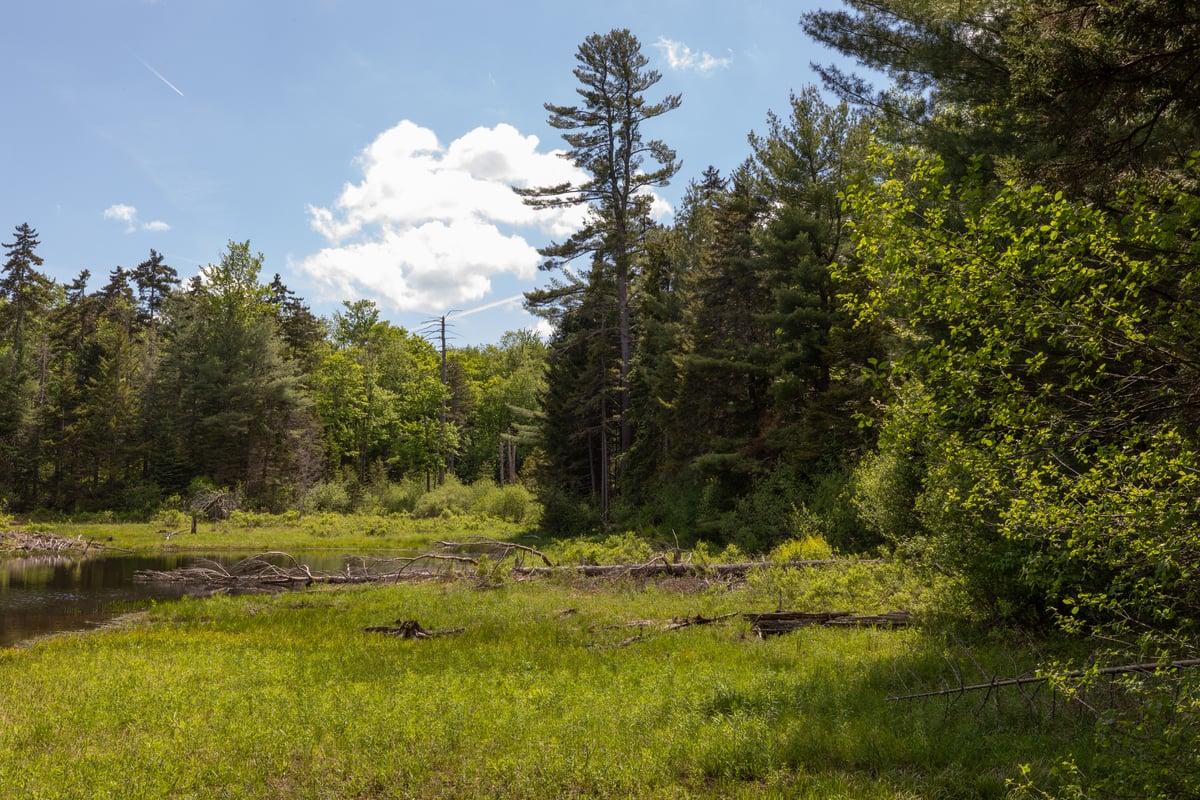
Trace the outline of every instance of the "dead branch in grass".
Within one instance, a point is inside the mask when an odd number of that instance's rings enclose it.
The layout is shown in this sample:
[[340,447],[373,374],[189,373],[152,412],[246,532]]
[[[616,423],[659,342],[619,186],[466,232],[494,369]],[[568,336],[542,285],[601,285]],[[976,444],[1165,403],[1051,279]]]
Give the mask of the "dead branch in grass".
[[456,634],[465,631],[463,627],[433,631],[424,629],[417,620],[397,619],[393,626],[370,626],[363,628],[364,632],[378,633],[396,638],[407,639],[424,639]]
[[1056,679],[1069,679],[1082,678],[1091,675],[1111,675],[1137,673],[1153,674],[1162,669],[1180,669],[1200,666],[1200,657],[1166,662],[1148,662],[1104,667],[1092,670],[1075,670],[1059,673],[999,679],[994,679],[988,682],[899,696],[887,696],[888,700],[896,701],[918,699],[961,694],[977,691],[990,691],[997,688],[1041,683]]
[[434,542],[441,548],[457,552],[477,552],[504,559],[515,553],[528,553],[537,557],[548,567],[554,567],[553,562],[542,552],[534,548],[516,543],[502,541],[483,536],[479,536],[463,542],[444,541],[440,540]]

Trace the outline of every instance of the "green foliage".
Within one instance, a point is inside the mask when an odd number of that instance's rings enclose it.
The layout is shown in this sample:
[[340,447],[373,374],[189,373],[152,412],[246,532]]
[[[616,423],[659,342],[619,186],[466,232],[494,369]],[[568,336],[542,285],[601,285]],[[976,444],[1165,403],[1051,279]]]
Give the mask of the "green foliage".
[[552,546],[543,551],[550,554],[557,564],[635,564],[647,562],[655,553],[648,541],[634,533],[629,531],[618,534],[612,534],[602,537],[581,538],[566,540],[556,540]]
[[793,538],[781,543],[773,548],[768,555],[768,560],[781,562],[830,559],[833,555],[833,549],[825,539],[817,532],[818,526],[817,522],[808,512],[796,512],[801,518],[801,522],[795,527],[808,528],[811,532],[804,534],[802,538]]
[[477,493],[469,486],[464,485],[455,477],[450,474],[442,485],[436,486],[417,500],[412,513],[416,518],[432,518],[447,515],[459,516],[467,514],[474,504]]
[[478,515],[501,519],[509,522],[534,524],[538,522],[538,505],[532,493],[526,488],[518,484],[497,487],[488,481],[487,490],[476,498],[472,506],[472,512]]
[[301,505],[302,509],[307,512],[323,512],[346,513],[353,509],[354,501],[344,482],[332,480],[319,482],[310,488],[303,498]]
[[879,455],[865,463],[858,476],[860,511],[880,529],[916,545],[922,556],[966,578],[980,599],[1001,614],[1042,613],[1065,602],[1094,620],[1131,618],[1147,624],[1173,626],[1200,607],[1189,577],[1200,559],[1191,538],[1198,450],[1192,413],[1172,400],[1190,391],[1194,376],[1194,338],[1182,333],[1197,325],[1191,298],[1197,289],[1190,230],[1200,215],[1197,198],[1168,189],[1123,192],[1118,214],[1080,203],[1039,187],[986,189],[971,180],[957,188],[944,184],[938,163],[927,161],[849,195],[860,238],[856,272],[867,288],[849,301],[864,320],[888,316],[902,342],[892,374],[903,386],[889,411]]
[[878,90],[865,79],[830,65],[819,70],[828,85],[842,96],[884,111],[890,122],[894,140],[918,141],[947,160],[956,175],[980,154],[999,162],[1001,172],[1032,173],[1069,191],[1079,188],[1103,197],[1130,175],[1177,170],[1195,145],[1200,99],[1196,84],[1197,56],[1191,44],[1200,29],[1200,17],[1194,4],[1167,0],[1115,0],[1098,4],[1061,0],[946,3],[903,0],[846,0],[847,9],[822,9],[804,13],[801,24],[811,37],[894,82]]
[[419,498],[425,493],[425,485],[423,480],[414,479],[406,480],[400,483],[394,483],[387,481],[378,482],[367,488],[365,500],[367,506],[371,506],[380,513],[389,514],[405,514],[413,511]]

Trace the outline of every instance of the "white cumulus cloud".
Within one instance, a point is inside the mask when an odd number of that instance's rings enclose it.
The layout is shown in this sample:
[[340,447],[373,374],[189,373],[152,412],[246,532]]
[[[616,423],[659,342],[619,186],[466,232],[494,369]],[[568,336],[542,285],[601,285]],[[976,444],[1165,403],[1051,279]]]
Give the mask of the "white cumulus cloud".
[[716,57],[707,52],[695,52],[685,43],[660,36],[655,45],[662,53],[667,62],[669,68],[676,71],[692,71],[705,75],[712,73],[716,70],[726,68],[732,64],[732,57]]
[[[509,124],[476,128],[443,147],[433,131],[406,120],[379,135],[356,159],[363,173],[360,183],[347,183],[332,207],[309,206],[310,224],[330,245],[294,265],[341,296],[372,296],[400,311],[436,311],[477,303],[491,291],[491,277],[507,273],[532,283],[541,260],[536,248],[552,240],[561,241],[583,225],[588,210],[582,207],[537,211],[525,205],[512,189],[582,182],[587,176],[556,152],[539,151],[537,136],[525,136]],[[664,202],[656,203],[655,212],[670,214],[670,206]]]
[[126,224],[126,233],[132,233],[140,229],[145,231],[160,232],[170,230],[170,225],[165,222],[158,220],[142,223],[139,219],[137,209],[133,206],[125,204],[115,204],[104,210],[103,218]]

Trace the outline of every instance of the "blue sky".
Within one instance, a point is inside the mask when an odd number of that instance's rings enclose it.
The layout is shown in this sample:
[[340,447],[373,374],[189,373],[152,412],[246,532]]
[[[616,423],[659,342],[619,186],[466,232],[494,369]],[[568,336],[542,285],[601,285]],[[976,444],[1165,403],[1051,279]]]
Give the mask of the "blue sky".
[[587,35],[629,28],[663,79],[648,95],[683,94],[682,107],[647,125],[643,133],[673,146],[684,166],[659,203],[665,222],[689,182],[711,164],[726,173],[748,157],[747,133],[764,129],[768,110],[787,113],[789,93],[817,81],[808,66],[834,57],[807,39],[797,24],[801,12],[824,3],[784,0],[553,2],[409,2],[402,0],[41,0],[10,4],[0,36],[4,68],[4,123],[0,127],[0,228],[6,243],[24,221],[39,231],[45,272],[63,283],[90,269],[94,291],[115,266],[133,267],[156,248],[185,279],[219,258],[228,241],[247,241],[265,256],[264,281],[275,272],[321,316],[340,309],[342,300],[372,299],[387,319],[412,330],[448,310],[458,344],[497,342],[504,331],[535,326],[518,297],[542,281],[535,249],[571,231],[571,215],[533,218],[508,190],[512,184],[541,185],[570,177],[569,164],[553,155],[562,140],[546,123],[545,102],[575,102],[575,51]]

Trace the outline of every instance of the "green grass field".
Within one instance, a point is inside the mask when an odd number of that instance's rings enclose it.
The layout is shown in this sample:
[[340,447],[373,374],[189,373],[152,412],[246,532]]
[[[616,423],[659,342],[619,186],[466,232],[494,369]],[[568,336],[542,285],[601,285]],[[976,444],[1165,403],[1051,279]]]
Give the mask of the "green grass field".
[[[1056,646],[1004,632],[971,633],[933,621],[924,581],[889,564],[764,571],[736,586],[703,579],[657,582],[557,578],[348,587],[162,603],[98,632],[62,635],[0,654],[0,796],[35,798],[504,798],[623,797],[1004,798],[1026,764],[1044,785],[1053,785],[1052,768],[1067,756],[1086,766],[1093,718],[1050,694],[1013,691],[897,703],[888,696],[1029,671]],[[811,628],[762,641],[739,615],[711,624],[664,630],[671,618],[755,611],[845,608],[866,612],[912,606],[926,623],[896,630]],[[425,630],[462,632],[406,641],[362,629],[416,619]],[[421,536],[441,539],[449,529],[368,534],[341,529],[339,547],[356,537],[414,545]],[[136,547],[141,533],[116,530],[113,541]],[[213,530],[196,537],[254,534]],[[294,529],[283,544],[304,544]]]

